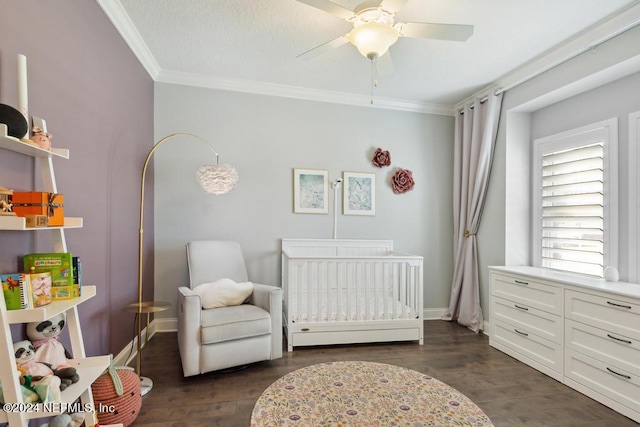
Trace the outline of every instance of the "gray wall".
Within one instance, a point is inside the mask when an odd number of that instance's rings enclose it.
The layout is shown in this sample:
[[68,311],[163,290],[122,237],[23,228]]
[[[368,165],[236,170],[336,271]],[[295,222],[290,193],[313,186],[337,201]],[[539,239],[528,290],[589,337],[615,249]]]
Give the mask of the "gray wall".
[[[333,229],[333,197],[331,193],[330,215],[293,214],[292,168],[328,169],[331,182],[345,171],[376,173],[376,216],[346,216],[338,213],[338,238],[393,239],[397,250],[422,255],[425,260],[425,308],[442,308],[448,305],[452,268],[452,199],[453,117],[349,106],[166,84],[155,84],[155,128],[156,140],[172,132],[192,132],[208,140],[220,155],[222,163],[231,163],[238,170],[240,178],[237,188],[228,195],[210,196],[202,192],[195,181],[193,172],[198,165],[212,160],[206,147],[194,140],[176,139],[163,145],[155,154],[155,298],[175,303],[177,286],[187,283],[184,243],[194,239],[230,239],[239,241],[243,248],[251,281],[280,285],[280,239],[284,237],[331,238]],[[399,195],[393,193],[388,183],[395,166],[412,170],[416,184],[413,191]],[[373,166],[369,158],[377,146],[390,151],[392,162],[391,168],[380,169]],[[174,308],[157,316],[175,318]]]
[[[640,70],[640,28],[637,27],[563,64],[520,86],[505,92],[488,195],[478,236],[482,304],[486,320],[491,320],[488,312],[489,282],[488,265],[525,265],[531,263],[530,190],[530,156],[533,138],[543,136],[612,117],[620,117],[619,178],[621,199],[627,197],[628,186],[627,137],[628,128],[626,115],[640,106],[638,75],[633,73]],[[625,201],[620,206],[620,255],[627,251],[627,206]],[[624,269],[628,260],[621,257]],[[621,268],[621,280],[627,276]]]
[[[131,339],[133,315],[123,313],[121,308],[137,299],[137,234],[140,169],[145,155],[153,142],[153,83],[95,1],[51,2],[22,0],[0,2],[0,102],[17,106],[17,53],[27,56],[30,112],[45,119],[53,136],[52,145],[70,150],[70,160],[54,159],[58,189],[65,197],[65,214],[84,218],[84,228],[66,231],[68,248],[75,255],[80,256],[84,269],[85,283],[96,285],[98,296],[79,307],[87,355],[118,353]],[[0,230],[0,272],[16,272],[22,255],[29,252],[47,252],[52,250],[49,233],[42,231],[9,232]],[[34,181],[34,160],[30,157],[0,149],[0,185],[17,190],[29,190],[40,185],[39,173]],[[152,233],[149,233],[149,251],[152,247]],[[149,299],[153,290],[149,288]]]

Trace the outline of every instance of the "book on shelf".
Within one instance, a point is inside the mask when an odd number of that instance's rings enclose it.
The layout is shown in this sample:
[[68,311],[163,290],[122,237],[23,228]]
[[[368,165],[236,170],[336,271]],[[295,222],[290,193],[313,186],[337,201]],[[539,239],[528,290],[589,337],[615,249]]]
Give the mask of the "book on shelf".
[[30,279],[29,279],[32,298],[33,303],[33,307],[38,307],[46,305],[52,302],[53,298],[52,283],[52,275],[50,271],[42,271],[40,272],[35,272],[29,273]]
[[58,300],[74,298],[80,295],[80,287],[77,283],[74,277],[74,266],[73,255],[70,253],[32,253],[23,256],[24,270],[32,273],[47,272],[51,273],[52,290],[51,291],[53,300]]
[[29,309],[34,307],[33,303],[30,280],[30,274],[24,273],[10,273],[8,274],[0,274],[0,280],[2,284],[3,293],[7,310],[24,309]]
[[75,256],[72,258],[73,270],[73,274],[74,284],[82,285],[82,265],[79,257]]
[[82,269],[79,257],[72,256],[72,269],[73,285],[55,286],[52,288],[53,300],[62,300],[74,298],[81,296],[82,276]]

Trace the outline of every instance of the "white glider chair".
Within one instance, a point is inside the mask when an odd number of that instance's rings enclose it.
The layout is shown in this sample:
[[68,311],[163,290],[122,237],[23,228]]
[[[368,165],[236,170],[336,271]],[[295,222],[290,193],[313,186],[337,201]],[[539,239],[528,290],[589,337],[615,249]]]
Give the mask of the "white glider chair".
[[[202,241],[190,241],[186,246],[190,286],[183,286],[178,288],[178,342],[183,371],[185,377],[282,357],[282,293],[279,287],[249,282],[243,255],[239,243],[231,241]],[[230,305],[213,308],[203,307],[222,305],[216,299],[230,298],[247,299],[239,305]],[[253,290],[248,298],[245,294],[233,295],[236,289],[244,290],[252,285]]]

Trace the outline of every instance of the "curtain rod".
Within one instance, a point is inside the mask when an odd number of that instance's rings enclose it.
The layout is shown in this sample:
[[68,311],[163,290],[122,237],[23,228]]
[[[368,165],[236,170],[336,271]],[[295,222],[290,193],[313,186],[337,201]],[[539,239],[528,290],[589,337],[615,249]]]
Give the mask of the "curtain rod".
[[[594,50],[601,45],[611,39],[639,25],[640,25],[640,20],[637,20],[609,34],[573,53],[568,55],[562,59],[531,74],[518,80],[511,84],[501,88],[497,89],[494,93],[495,96],[508,91],[529,81],[557,67],[590,50]],[[487,95],[480,100],[480,103],[485,103],[488,99]],[[459,113],[464,115],[464,111],[462,108]],[[473,109],[473,104],[468,108]]]
[[[481,97],[480,102],[481,104],[485,103],[488,99],[488,96],[486,96],[482,98]],[[464,109],[460,109],[462,110],[459,110],[459,114],[464,115]],[[497,89],[494,93],[495,96],[499,95],[499,93]],[[473,104],[469,106],[469,109],[474,109],[474,104]],[[504,89],[498,89],[502,92],[507,91]]]

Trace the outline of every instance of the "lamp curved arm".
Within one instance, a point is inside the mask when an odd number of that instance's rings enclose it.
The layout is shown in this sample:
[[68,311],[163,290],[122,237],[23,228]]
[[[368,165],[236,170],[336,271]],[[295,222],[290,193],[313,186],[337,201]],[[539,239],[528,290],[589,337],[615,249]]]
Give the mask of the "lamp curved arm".
[[138,240],[138,287],[137,312],[138,319],[137,358],[136,373],[140,375],[141,339],[141,315],[146,312],[147,308],[145,308],[142,300],[143,288],[143,239],[144,207],[145,181],[148,165],[155,151],[164,143],[176,137],[183,136],[187,136],[192,137],[203,143],[212,150],[216,157],[216,165],[220,159],[218,154],[206,140],[194,134],[188,133],[174,133],[164,137],[157,142],[148,153],[144,162],[141,176],[140,199],[139,233]]
[[[142,257],[143,247],[143,239],[144,207],[145,181],[148,165],[155,151],[164,143],[176,137],[183,136],[190,136],[203,143],[212,150],[216,157],[216,164],[218,164],[219,159],[219,155],[207,141],[197,135],[189,133],[174,133],[164,137],[154,145],[147,155],[143,165],[141,180],[140,199],[139,235],[138,262],[139,271],[138,272],[138,303],[141,304],[142,300],[142,269],[143,261]],[[139,315],[142,311],[138,311]]]

